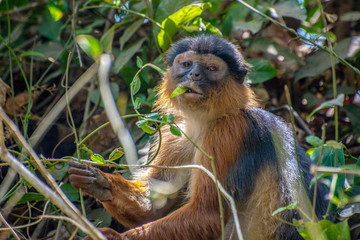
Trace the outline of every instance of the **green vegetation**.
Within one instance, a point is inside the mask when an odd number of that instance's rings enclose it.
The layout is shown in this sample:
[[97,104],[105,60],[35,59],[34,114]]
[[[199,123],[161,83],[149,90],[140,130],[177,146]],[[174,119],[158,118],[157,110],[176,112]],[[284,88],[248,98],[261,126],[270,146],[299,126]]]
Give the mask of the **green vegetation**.
[[[164,72],[164,54],[174,40],[201,33],[216,34],[235,42],[252,67],[248,80],[264,108],[280,114],[286,119],[295,119],[298,142],[308,148],[308,153],[314,162],[314,186],[320,180],[329,186],[331,203],[327,214],[336,213],[339,223],[335,224],[325,220],[316,222],[313,216],[293,223],[305,239],[348,239],[359,237],[360,201],[360,31],[360,8],[355,1],[328,1],[322,4],[319,0],[251,0],[245,1],[205,0],[201,1],[153,0],[112,1],[106,0],[71,1],[57,0],[1,0],[0,7],[0,157],[3,161],[0,165],[0,239],[32,239],[61,236],[68,238],[90,234],[96,237],[96,232],[72,207],[68,200],[77,203],[94,225],[102,227],[111,225],[111,218],[94,199],[83,198],[67,181],[67,158],[87,159],[94,164],[119,170],[126,176],[130,174],[123,155],[129,155],[127,147],[121,148],[116,135],[109,125],[104,109],[105,101],[101,92],[101,84],[97,76],[103,54],[110,54],[112,59],[109,88],[119,112],[133,136],[138,149],[145,147],[162,125],[169,125],[172,133],[178,136],[184,134],[175,123],[173,116],[151,113],[156,97],[157,86]],[[41,191],[42,187],[34,179],[35,175],[52,188],[53,195]],[[17,177],[9,169],[18,170],[18,160],[26,166]],[[298,208],[296,203],[275,211],[274,216],[281,211]],[[174,97],[187,91],[183,88],[173,92]],[[284,86],[289,88],[289,96],[285,95]],[[150,159],[144,164],[152,164]],[[7,186],[9,179],[14,181]],[[24,175],[27,168],[29,175]]]

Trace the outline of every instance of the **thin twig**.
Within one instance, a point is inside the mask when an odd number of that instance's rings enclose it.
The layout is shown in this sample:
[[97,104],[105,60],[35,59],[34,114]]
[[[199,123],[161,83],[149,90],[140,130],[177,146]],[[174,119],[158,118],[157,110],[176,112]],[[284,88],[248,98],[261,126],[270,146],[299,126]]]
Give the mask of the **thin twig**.
[[20,238],[15,231],[6,220],[3,216],[0,210],[0,219],[8,228],[12,233],[16,239],[20,240]]
[[344,174],[344,175],[347,174],[353,175],[360,176],[360,170],[349,170],[341,168],[331,167],[320,166],[312,165],[310,169],[311,173],[327,173]]

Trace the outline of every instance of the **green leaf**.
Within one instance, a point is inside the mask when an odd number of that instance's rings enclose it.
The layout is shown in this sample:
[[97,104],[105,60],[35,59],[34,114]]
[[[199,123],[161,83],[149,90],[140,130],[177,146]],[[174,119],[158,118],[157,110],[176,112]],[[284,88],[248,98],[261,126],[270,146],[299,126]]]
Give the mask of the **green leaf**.
[[63,191],[70,201],[75,201],[79,200],[79,192],[70,184],[64,184],[60,186],[61,190]]
[[160,47],[165,51],[168,47],[174,34],[185,24],[190,21],[202,14],[203,11],[210,6],[212,6],[208,3],[195,3],[190,5],[189,5],[182,8],[165,19],[161,24],[162,28],[158,34],[157,36],[157,40]]
[[181,136],[182,135],[181,131],[178,127],[173,125],[173,126],[170,127],[170,130],[173,135],[177,136]]
[[[325,148],[322,150],[324,151],[320,150],[323,148],[319,147],[315,149],[315,150],[310,157],[315,164],[317,164],[320,158],[320,154],[321,152],[322,151],[322,155],[321,165],[329,167],[340,167],[344,166],[345,164],[344,152],[342,148],[340,149],[329,148]],[[345,175],[339,174],[336,180],[335,189],[335,193],[333,194],[337,197],[342,195],[340,194],[343,194],[344,188]],[[331,181],[332,181],[331,175],[330,177],[324,177],[327,179]],[[337,157],[334,157],[336,153]],[[335,165],[336,162],[336,166]]]
[[298,230],[301,236],[306,240],[321,239],[336,240],[340,239],[341,240],[350,240],[350,230],[347,221],[345,221],[337,223],[332,223],[331,221],[327,220],[322,220],[318,222],[306,222],[299,227]]
[[173,124],[175,123],[175,118],[173,114],[168,114],[167,119],[168,123]]
[[320,103],[324,102],[324,99],[323,98],[319,98],[314,94],[310,92],[306,92],[303,96],[303,97],[306,101],[307,102],[306,105],[308,108],[312,108],[316,106],[322,104]]
[[139,51],[143,43],[146,39],[145,37],[138,40],[132,44],[122,51],[121,52],[118,56],[116,56],[113,67],[113,72],[117,73],[121,72],[120,71],[125,65],[134,55],[135,53]]
[[179,95],[183,94],[189,89],[181,85],[178,85],[176,88],[171,94],[170,98],[172,98]]
[[334,140],[328,140],[330,141],[326,141],[326,147],[332,148],[335,149],[341,149],[341,144],[340,144]]
[[253,84],[257,83],[261,83],[273,78],[278,75],[278,70],[273,67],[272,66],[268,60],[262,59],[248,59],[248,61],[253,67],[248,76]]
[[124,149],[120,147],[115,149],[110,153],[109,158],[109,160],[112,161],[116,160],[120,158],[124,155]]
[[132,23],[130,26],[126,27],[124,32],[120,38],[119,43],[120,41],[120,50],[122,50],[124,46],[124,45],[134,34],[140,27],[143,24],[144,20],[142,18]]
[[93,151],[91,149],[87,148],[87,146],[83,144],[81,145],[81,149],[82,149],[87,152],[91,154],[93,154]]
[[27,0],[13,0],[9,1],[0,1],[0,11],[6,12],[5,11],[11,10],[15,7],[19,7],[18,8],[25,6],[29,4],[29,1]]
[[279,213],[289,209],[296,209],[297,206],[297,202],[295,202],[287,206],[278,208],[278,209],[273,212],[272,215],[273,216],[277,215]]
[[139,77],[137,76],[139,75],[135,75],[135,78],[134,76],[133,80],[130,85],[132,95],[135,95],[139,90],[141,86],[141,82]]
[[[345,163],[344,154],[343,149],[325,148],[323,150],[323,156],[322,160],[321,165],[330,167],[340,167],[344,165]],[[320,156],[321,148],[322,147],[318,147],[313,153],[310,157],[313,161],[313,162],[317,164]],[[335,153],[337,150],[337,161],[335,161]],[[337,162],[337,165],[335,166],[335,162]]]
[[317,176],[315,180],[315,177],[312,178],[309,185],[309,189],[310,189],[314,186],[315,182],[319,182],[320,179],[327,178],[328,180],[329,176],[330,178],[332,174],[330,173],[319,173],[315,176]]
[[191,0],[183,0],[179,1],[169,0],[161,0],[156,11],[156,18],[155,16],[156,21],[161,22],[166,18],[177,11],[181,9],[181,8],[190,4],[194,2]]
[[45,37],[53,41],[54,41],[58,42],[62,28],[63,27],[61,22],[59,21],[53,21],[55,20],[51,17],[49,12],[47,11],[45,15],[43,17],[43,22],[39,30],[40,35]]
[[112,51],[112,47],[113,43],[114,33],[116,25],[114,25],[104,34],[103,35],[100,40],[100,43],[104,51],[104,52],[109,53],[113,52]]
[[336,36],[333,32],[329,31],[328,31],[330,39],[332,43],[336,43],[337,38],[336,37]]
[[63,180],[67,173],[69,166],[68,164],[63,163],[59,163],[54,166],[54,169],[51,173],[51,174],[54,178],[55,180],[59,181]]
[[348,105],[343,107],[343,111],[344,109],[351,122],[353,128],[356,133],[360,134],[360,107],[359,107],[355,105]]
[[103,208],[99,208],[91,211],[87,216],[87,218],[91,220],[94,224],[95,226],[100,228],[109,227],[111,223],[112,219],[111,215]]
[[44,43],[34,48],[34,51],[43,54],[46,59],[51,58],[55,59],[62,53],[64,49],[62,45],[60,43],[56,42],[46,42],[48,43]]
[[138,68],[141,68],[143,66],[143,62],[141,58],[138,56],[137,55],[136,63]]
[[206,30],[207,30],[212,33],[218,35],[220,37],[222,37],[223,36],[220,30],[209,22],[205,22],[204,20],[205,27],[206,25]]
[[[250,11],[250,10],[238,2],[234,2],[228,9],[228,11],[225,16],[222,25],[223,34],[229,36],[232,30],[234,30],[233,27],[233,23],[235,22],[244,21],[245,19],[248,15]],[[255,1],[251,0],[248,0],[247,3],[252,6],[255,6]]]
[[159,114],[156,112],[148,114],[147,114],[144,116],[148,119],[153,120],[158,120],[159,118]]
[[136,123],[136,125],[140,128],[142,128],[146,123],[147,125],[148,120],[144,119],[140,119],[142,120],[138,120]]
[[163,126],[168,123],[168,116],[165,114],[164,114],[161,119],[161,123],[162,121],[161,126]]
[[[322,73],[327,69],[331,67],[330,57],[328,52],[323,51],[318,51],[311,56],[306,58],[306,63],[295,75],[294,81],[297,81],[303,78],[316,76]],[[352,57],[356,53],[356,49],[359,50],[359,48],[353,40],[353,38],[347,38],[342,40],[335,45],[333,49],[340,57],[345,58]],[[336,65],[339,61],[335,58],[334,59]],[[350,51],[350,49],[355,49],[355,51]]]
[[18,205],[23,204],[25,204],[29,202],[36,201],[45,201],[46,199],[42,194],[38,193],[30,192],[28,192],[24,194],[21,198],[16,204]]
[[306,19],[306,9],[301,7],[297,0],[287,0],[285,1],[280,1],[274,5],[273,6],[273,7],[276,11],[277,15],[281,17],[289,17],[297,19],[301,21],[305,21]]
[[156,129],[152,127],[148,126],[148,120],[144,119],[142,119],[138,121],[137,120],[136,125],[140,128],[145,132],[151,134],[156,132]]
[[52,5],[48,5],[48,9],[50,13],[50,14],[54,21],[57,21],[61,19],[63,15],[63,12],[61,8],[60,10],[60,8],[56,6],[51,4]]
[[[294,53],[289,51],[289,49],[284,47],[279,44],[274,42],[274,41],[264,38],[256,38],[251,45],[251,49],[256,49],[257,51],[261,51],[265,53],[263,54],[270,55],[271,55],[271,57],[276,56],[276,57],[280,56],[284,57],[284,64],[294,64],[294,62],[298,63],[299,64],[301,63],[300,59]],[[269,60],[270,56],[267,57]],[[287,62],[290,61],[292,62]]]
[[90,160],[91,160],[99,164],[104,164],[105,162],[105,161],[104,157],[99,154],[95,153],[90,155]]
[[[360,176],[354,176],[354,180],[353,181],[355,186],[360,186]],[[358,170],[360,167],[360,156],[359,156],[356,162],[356,165],[355,165]],[[359,138],[358,141],[359,143]]]
[[251,20],[247,20],[233,21],[233,29],[236,30],[242,29],[243,30],[250,30],[252,34],[255,34],[260,31],[263,24],[263,20],[260,16],[256,16],[255,18]]
[[149,134],[152,134],[156,132],[156,129],[150,126],[149,127],[147,122],[141,129],[145,132]]
[[95,20],[91,23],[86,25],[82,28],[75,29],[75,32],[76,36],[82,34],[89,34],[97,30],[94,29],[98,28],[103,27],[104,23],[105,25],[105,20],[103,19],[97,19],[99,20]]
[[306,138],[306,142],[313,146],[318,147],[320,147],[322,145],[322,141],[319,137],[315,136],[307,136]]
[[214,26],[209,22],[205,21],[200,17],[198,17],[192,22],[192,25],[188,26],[184,25],[181,27],[187,31],[187,32],[204,31],[202,32],[206,31],[210,32],[219,36],[222,37],[222,34],[220,30]]
[[318,111],[322,109],[327,108],[334,107],[335,105],[339,106],[343,106],[344,98],[344,94],[339,94],[336,99],[334,99],[324,102],[318,107],[314,110],[312,111],[308,117],[308,122],[309,122],[312,116]]
[[78,35],[76,38],[76,42],[78,43],[80,48],[90,57],[96,60],[101,54],[102,52],[102,48],[100,43],[97,39],[90,35]]
[[142,103],[142,102],[141,98],[137,97],[136,98],[134,104],[134,109],[137,109],[135,110],[139,109]]
[[20,56],[22,57],[27,56],[35,56],[39,57],[46,58],[46,57],[43,53],[34,51],[27,51],[23,52]]

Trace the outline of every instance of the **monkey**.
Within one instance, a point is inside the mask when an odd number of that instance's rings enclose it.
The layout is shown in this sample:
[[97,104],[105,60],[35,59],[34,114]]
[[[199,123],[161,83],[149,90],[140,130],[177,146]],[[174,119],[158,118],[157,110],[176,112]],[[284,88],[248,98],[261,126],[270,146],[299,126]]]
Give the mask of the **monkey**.
[[[295,146],[291,130],[282,119],[258,107],[254,94],[246,82],[250,67],[234,44],[215,35],[201,35],[182,39],[174,43],[166,56],[166,72],[160,85],[155,110],[164,114],[174,114],[177,124],[196,145],[213,158],[217,180],[235,200],[242,233],[246,240],[258,239],[291,240],[302,239],[295,227],[284,223],[271,215],[275,210],[298,201],[304,209],[309,208],[307,204],[314,197],[314,190],[309,188],[312,177],[310,170],[311,161],[302,148],[297,145],[298,153],[296,157]],[[212,179],[199,169],[183,170],[164,168],[153,168],[139,169],[131,180],[127,180],[118,173],[111,174],[103,172],[82,162],[69,161],[69,181],[76,188],[81,188],[83,192],[97,199],[112,216],[129,230],[119,233],[110,228],[99,229],[109,240],[130,239],[147,239],[151,240],[170,239],[219,239],[222,232],[221,228],[220,209],[216,186]],[[172,134],[168,125],[161,128],[162,136],[162,145],[152,164],[159,166],[178,166],[190,164],[201,165],[211,171],[211,161],[184,136],[179,137]],[[326,186],[318,183],[315,208],[317,217],[322,218],[326,214],[328,203],[326,197],[328,190]],[[222,198],[226,239],[236,239],[234,232],[234,219],[228,203]],[[288,222],[304,217],[296,210],[285,210],[277,216]],[[180,84],[187,89],[185,93],[172,98],[171,94]],[[168,191],[162,190],[169,186],[175,186]],[[305,183],[304,189],[301,182]]]

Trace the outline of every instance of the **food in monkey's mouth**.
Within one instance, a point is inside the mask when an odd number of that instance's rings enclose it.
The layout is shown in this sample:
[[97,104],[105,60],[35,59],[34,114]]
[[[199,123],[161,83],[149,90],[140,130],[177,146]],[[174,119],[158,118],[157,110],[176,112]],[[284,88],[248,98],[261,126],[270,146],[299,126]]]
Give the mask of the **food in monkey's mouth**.
[[194,87],[190,87],[190,84],[186,84],[182,85],[180,83],[172,93],[170,97],[171,98],[176,97],[174,96],[184,95],[184,96],[186,95],[190,97],[193,96],[200,96],[203,94],[200,91],[195,89]]
[[171,92],[170,98],[172,98],[179,95],[186,93],[188,90],[189,89],[185,87],[180,84],[181,85],[178,85],[172,93]]

